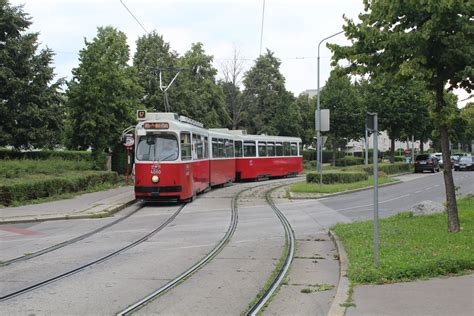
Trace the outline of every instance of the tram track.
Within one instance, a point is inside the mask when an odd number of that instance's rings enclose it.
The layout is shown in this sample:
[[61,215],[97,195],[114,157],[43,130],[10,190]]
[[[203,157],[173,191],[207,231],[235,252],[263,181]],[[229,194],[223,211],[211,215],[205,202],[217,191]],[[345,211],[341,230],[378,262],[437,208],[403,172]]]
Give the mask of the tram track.
[[[0,297],[0,302],[2,302],[34,290],[40,288],[44,286],[73,275],[87,268],[105,261],[138,245],[146,241],[153,236],[163,229],[173,221],[187,204],[185,203],[178,207],[178,208],[171,216],[150,232],[138,239],[133,242],[110,253],[100,258],[82,265],[76,268],[55,276],[36,283],[27,287],[21,289],[7,294]],[[98,229],[106,229],[102,227]]]
[[115,220],[107,224],[96,229],[81,235],[73,238],[40,250],[21,256],[8,260],[4,261],[0,263],[0,267],[8,266],[15,263],[24,261],[29,260],[47,253],[49,253],[64,247],[75,243],[98,233],[119,223],[136,213],[144,207],[144,204],[138,206],[132,211],[126,215]]
[[296,245],[296,239],[291,225],[286,217],[275,204],[271,195],[276,190],[288,184],[286,184],[269,189],[265,196],[266,201],[273,210],[279,219],[285,231],[286,241],[286,252],[284,256],[284,263],[278,270],[269,287],[265,289],[260,293],[260,297],[257,301],[245,314],[253,316],[261,312],[264,307],[281,284],[291,265],[294,256]]
[[[165,293],[183,282],[190,277],[196,272],[207,264],[228,244],[236,229],[238,221],[238,200],[242,194],[248,191],[257,189],[270,185],[267,183],[265,184],[259,185],[246,188],[238,192],[232,197],[231,206],[232,213],[230,223],[227,232],[217,245],[204,257],[185,271],[172,280],[143,298],[124,309],[116,314],[118,316],[130,315],[139,310],[152,301]],[[271,288],[271,293],[268,297],[272,294],[281,282],[289,267],[293,258],[294,248],[294,241],[295,239],[289,223],[281,212],[274,204],[268,194],[279,188],[288,185],[289,181],[287,183],[271,188],[265,197],[267,201],[272,207],[282,223],[285,222],[287,226],[284,225],[286,235],[292,238],[289,249],[291,249],[291,258],[286,260],[283,271],[279,273],[278,282],[273,282],[276,284],[275,288]],[[262,308],[265,305],[266,301],[262,304]]]

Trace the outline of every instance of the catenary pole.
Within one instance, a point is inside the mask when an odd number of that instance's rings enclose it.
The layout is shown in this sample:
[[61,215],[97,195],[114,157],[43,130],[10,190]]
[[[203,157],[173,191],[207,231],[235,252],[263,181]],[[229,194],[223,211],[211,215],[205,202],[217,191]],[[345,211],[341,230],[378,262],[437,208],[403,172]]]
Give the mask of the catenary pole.
[[317,161],[317,169],[320,174],[320,180],[322,177],[322,155],[321,150],[322,152],[321,135],[321,122],[320,99],[320,45],[325,41],[344,32],[345,31],[341,31],[324,38],[320,41],[318,45],[317,66],[317,109],[315,115],[315,127],[317,135],[317,153],[316,157]]

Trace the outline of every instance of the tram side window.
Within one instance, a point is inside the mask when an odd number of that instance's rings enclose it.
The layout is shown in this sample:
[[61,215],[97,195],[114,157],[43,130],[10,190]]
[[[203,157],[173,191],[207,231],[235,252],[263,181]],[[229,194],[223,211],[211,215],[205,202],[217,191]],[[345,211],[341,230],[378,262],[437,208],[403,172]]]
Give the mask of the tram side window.
[[284,156],[290,156],[291,152],[290,151],[290,143],[288,142],[284,142],[283,145],[284,152]]
[[267,156],[266,143],[267,142],[260,142],[259,140],[258,145],[258,156],[261,157],[265,157]]
[[303,144],[301,141],[299,144],[299,156],[303,156]]
[[235,157],[242,157],[242,141],[235,141]]
[[297,156],[298,154],[298,152],[297,143],[291,143],[291,156]]
[[230,140],[226,139],[225,142],[225,151],[226,157],[230,158],[234,157],[234,147],[233,140]]
[[225,147],[224,140],[222,139],[218,139],[218,151],[219,149],[218,154],[219,152],[218,157],[221,158],[225,157]]
[[270,158],[270,156],[274,156],[276,155],[275,148],[275,143],[273,142],[267,142],[267,154]]
[[277,142],[276,145],[276,156],[283,156],[283,147],[281,142]]
[[256,157],[256,148],[255,141],[245,141],[244,144],[244,157]]
[[193,142],[194,140],[194,136],[196,136],[195,148],[196,152],[197,159],[203,159],[204,155],[203,141],[202,138],[204,138],[200,135],[194,135],[193,133]]
[[208,145],[208,137],[204,137],[204,157],[205,159],[209,158]]
[[218,140],[216,138],[212,138],[212,156],[213,158],[217,158],[219,157],[218,150]]
[[184,160],[191,160],[192,158],[191,144],[191,140],[190,133],[188,132],[182,132],[180,136],[181,136],[181,159]]

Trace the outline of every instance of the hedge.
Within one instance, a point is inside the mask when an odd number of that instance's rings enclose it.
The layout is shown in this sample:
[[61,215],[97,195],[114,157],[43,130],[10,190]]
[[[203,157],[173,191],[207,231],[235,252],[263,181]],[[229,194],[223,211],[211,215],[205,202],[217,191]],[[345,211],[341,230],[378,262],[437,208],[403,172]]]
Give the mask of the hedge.
[[336,166],[348,166],[364,164],[364,159],[359,157],[347,156],[344,157],[336,160]]
[[[350,183],[367,180],[369,175],[365,172],[328,172],[322,174],[322,181],[324,184],[343,183]],[[319,183],[320,177],[318,173],[310,173],[306,175],[306,179],[307,183]]]
[[[316,159],[316,151],[314,150],[303,150],[303,160],[308,161],[315,161]],[[328,150],[323,150],[322,154],[323,162],[324,163],[333,161],[332,160],[332,158],[333,152]],[[341,151],[337,151],[339,152],[336,152],[336,159],[345,157],[345,153]]]
[[[395,163],[393,164],[389,164],[379,165],[378,168],[379,172],[382,172],[388,175],[402,173],[407,172],[411,172],[413,167],[409,164],[403,163]],[[370,175],[374,174],[373,173],[373,166],[368,166],[370,167],[364,167],[364,171],[365,171]]]
[[68,176],[61,177],[29,182],[16,183],[7,185],[0,185],[0,205],[10,206],[14,201],[21,201],[30,200],[47,197],[59,194],[73,192],[79,192],[104,183],[116,183],[120,180],[118,174],[115,172],[104,172],[84,172],[82,175]]
[[85,151],[56,151],[52,150],[30,151],[19,151],[4,149],[0,149],[0,160],[9,159],[23,159],[44,160],[52,158],[58,158],[66,160],[92,160],[91,152]]

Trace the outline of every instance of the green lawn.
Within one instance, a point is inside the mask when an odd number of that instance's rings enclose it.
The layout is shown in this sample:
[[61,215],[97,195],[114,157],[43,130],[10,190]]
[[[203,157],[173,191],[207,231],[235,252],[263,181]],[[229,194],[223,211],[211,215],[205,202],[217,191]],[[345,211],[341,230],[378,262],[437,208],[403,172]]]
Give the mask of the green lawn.
[[376,270],[373,265],[373,222],[370,221],[336,225],[333,229],[342,241],[347,252],[349,261],[349,269],[348,276],[353,283],[386,283],[453,274],[461,273],[474,269],[474,196],[471,195],[458,200],[458,206],[461,229],[459,233],[447,233],[447,214],[441,214],[422,216],[413,216],[409,213],[401,213],[385,219],[381,219],[379,225],[379,266]]
[[[373,186],[373,178],[371,175],[368,180],[355,182],[351,183],[331,184],[323,184],[321,191],[319,184],[302,182],[297,183],[290,186],[289,191],[293,192],[302,193],[333,193],[345,191],[355,189]],[[397,182],[400,181],[392,178],[384,177],[379,177],[379,184],[383,184],[393,182]]]

